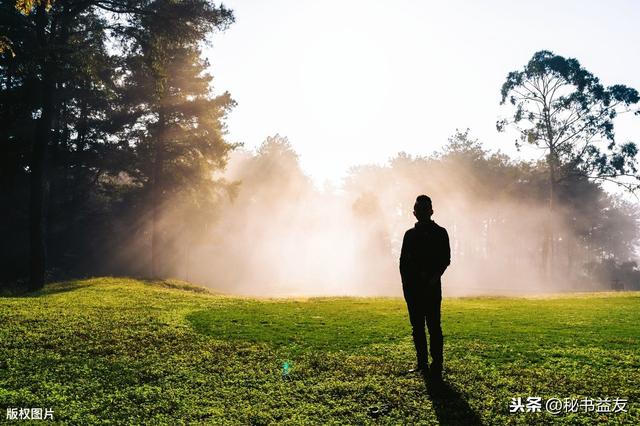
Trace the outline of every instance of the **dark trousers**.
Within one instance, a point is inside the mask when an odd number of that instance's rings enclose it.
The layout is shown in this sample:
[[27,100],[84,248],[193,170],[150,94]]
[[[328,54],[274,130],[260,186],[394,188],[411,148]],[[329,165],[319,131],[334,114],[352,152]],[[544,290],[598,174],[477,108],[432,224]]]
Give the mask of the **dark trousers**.
[[403,292],[408,309],[409,317],[412,328],[413,339],[416,351],[418,366],[423,367],[428,366],[427,341],[425,330],[425,324],[429,333],[430,349],[432,361],[432,368],[441,371],[443,363],[443,337],[440,319],[442,294],[440,282],[436,285],[426,289],[418,287],[408,287],[403,286]]

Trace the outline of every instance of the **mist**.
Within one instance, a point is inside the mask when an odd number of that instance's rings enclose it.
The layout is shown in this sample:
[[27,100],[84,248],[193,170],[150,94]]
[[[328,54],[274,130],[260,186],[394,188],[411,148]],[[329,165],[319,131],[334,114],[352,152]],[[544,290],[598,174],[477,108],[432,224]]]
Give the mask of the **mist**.
[[[530,295],[560,292],[611,289],[610,277],[596,276],[593,264],[636,254],[632,244],[611,246],[613,229],[633,242],[637,231],[637,216],[596,185],[586,181],[569,182],[564,187],[564,200],[551,219],[546,198],[544,165],[518,162],[500,153],[489,153],[465,132],[456,134],[442,150],[425,157],[414,157],[401,153],[384,165],[363,165],[352,168],[341,187],[318,188],[300,167],[298,156],[287,139],[278,135],[268,138],[256,151],[236,150],[232,153],[224,173],[216,177],[228,187],[219,194],[207,226],[191,230],[197,220],[180,210],[181,202],[175,199],[165,204],[163,220],[172,254],[165,256],[165,275],[198,283],[224,293],[268,297],[349,295],[354,296],[400,296],[402,292],[398,264],[403,235],[416,221],[411,212],[416,195],[427,194],[433,199],[434,220],[449,231],[452,262],[442,278],[444,296],[497,295]],[[545,231],[551,222],[555,229],[551,278],[545,267]],[[617,211],[621,214],[613,218],[583,208],[588,205]],[[125,249],[124,257],[145,265]],[[604,236],[597,233],[604,228],[611,230]],[[129,241],[129,250],[141,244]],[[145,252],[138,247],[130,252]]]

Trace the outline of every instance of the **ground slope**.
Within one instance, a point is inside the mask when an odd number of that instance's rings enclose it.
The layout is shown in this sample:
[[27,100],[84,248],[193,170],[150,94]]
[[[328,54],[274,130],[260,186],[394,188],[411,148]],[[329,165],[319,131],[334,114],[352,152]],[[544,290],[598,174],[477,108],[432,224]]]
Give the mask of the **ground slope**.
[[[391,298],[335,298],[263,300],[207,294],[169,282],[155,283],[116,278],[103,278],[49,285],[44,291],[26,297],[0,297],[0,423],[5,422],[5,408],[36,407],[53,408],[56,422],[74,424],[364,424],[527,424],[534,423],[593,424],[640,424],[640,331],[640,293],[607,293],[531,299],[499,298],[445,299],[442,305],[447,386],[434,396],[419,376],[401,374],[415,362],[404,301]],[[526,413],[508,414],[511,397],[578,398],[628,398],[627,413]]]

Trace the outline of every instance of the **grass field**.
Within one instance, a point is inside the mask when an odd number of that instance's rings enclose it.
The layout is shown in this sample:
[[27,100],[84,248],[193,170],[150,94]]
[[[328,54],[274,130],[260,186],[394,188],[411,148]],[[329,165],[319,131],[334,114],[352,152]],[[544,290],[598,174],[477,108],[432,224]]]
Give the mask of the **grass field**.
[[[443,328],[445,336],[445,387],[435,395],[419,376],[402,374],[415,360],[404,301],[391,298],[248,299],[209,294],[176,282],[144,282],[128,279],[105,278],[48,285],[43,291],[32,295],[0,298],[0,423],[24,424],[28,421],[6,421],[6,407],[52,407],[56,423],[81,424],[467,424],[640,424],[640,293],[606,293],[530,299],[500,298],[464,298],[443,300]],[[508,413],[511,397],[571,398],[628,398],[627,413]],[[288,375],[283,378],[283,362],[289,365]]]

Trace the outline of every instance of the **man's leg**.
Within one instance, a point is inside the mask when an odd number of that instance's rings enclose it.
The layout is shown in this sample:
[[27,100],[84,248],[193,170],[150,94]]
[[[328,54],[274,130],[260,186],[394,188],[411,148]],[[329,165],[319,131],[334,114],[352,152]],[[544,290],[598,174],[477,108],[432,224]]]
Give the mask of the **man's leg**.
[[441,325],[441,302],[442,298],[441,293],[441,288],[439,285],[432,293],[427,296],[426,323],[429,334],[429,343],[432,360],[432,369],[434,374],[441,374],[443,366],[443,335]]
[[418,368],[425,370],[428,368],[428,363],[427,342],[425,328],[425,310],[424,301],[415,296],[413,297],[405,297],[409,313],[409,317],[412,328],[412,333],[414,344],[416,351],[417,362]]

